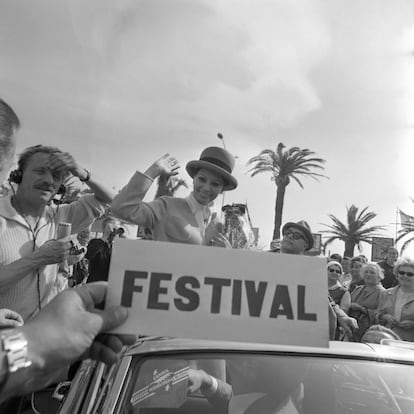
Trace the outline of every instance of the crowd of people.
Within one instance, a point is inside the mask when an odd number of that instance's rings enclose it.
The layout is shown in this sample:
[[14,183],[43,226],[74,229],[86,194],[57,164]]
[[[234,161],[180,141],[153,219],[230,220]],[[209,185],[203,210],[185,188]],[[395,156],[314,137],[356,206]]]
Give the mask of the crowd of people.
[[[113,239],[125,236],[124,222],[150,229],[153,240],[232,248],[223,231],[223,225],[215,220],[210,207],[221,193],[237,189],[238,181],[233,175],[235,159],[225,148],[207,147],[197,160],[186,163],[186,170],[192,179],[193,189],[187,197],[162,197],[149,202],[143,200],[154,180],[161,175],[174,176],[180,167],[178,160],[167,154],[152,163],[144,173],[136,172],[117,196],[97,179],[94,173],[79,165],[72,155],[53,146],[35,145],[24,150],[19,156],[17,168],[8,175],[13,193],[0,199],[0,334],[3,347],[0,374],[0,401],[41,388],[52,382],[72,363],[87,354],[108,363],[116,362],[123,345],[132,343],[135,338],[100,334],[121,324],[127,316],[127,311],[120,307],[104,310],[100,307],[105,295]],[[369,330],[379,323],[404,340],[414,340],[414,261],[406,258],[398,259],[397,249],[389,249],[385,262],[371,263],[361,256],[351,258],[333,254],[327,262],[329,325],[330,338],[361,342]],[[11,168],[20,121],[11,107],[0,99],[0,172],[2,182]],[[302,255],[312,248],[314,242],[310,227],[305,220],[287,223],[283,226],[280,247],[269,252]],[[89,187],[90,193],[69,204],[54,203],[55,195],[64,191],[64,182],[69,177],[75,177]],[[88,240],[88,227],[104,215],[102,237]],[[18,349],[20,359],[15,358],[13,349]],[[218,386],[214,382],[206,388]]]
[[370,327],[379,324],[391,330],[398,339],[409,341],[414,341],[414,260],[407,257],[398,258],[398,252],[394,247],[390,247],[387,252],[385,260],[377,263],[368,261],[366,257],[362,255],[351,258],[347,257],[342,257],[338,254],[331,255],[327,266],[328,272],[328,289],[333,299],[348,315],[356,320],[359,328],[354,329],[351,336],[346,337],[346,340],[360,342],[364,340],[364,336]]

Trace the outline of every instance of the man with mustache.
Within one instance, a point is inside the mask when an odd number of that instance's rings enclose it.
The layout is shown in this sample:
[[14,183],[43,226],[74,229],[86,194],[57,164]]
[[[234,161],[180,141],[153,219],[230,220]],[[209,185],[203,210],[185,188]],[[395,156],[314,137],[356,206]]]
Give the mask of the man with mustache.
[[[0,308],[12,309],[20,314],[25,321],[31,318],[57,294],[58,264],[64,262],[70,254],[72,243],[67,237],[56,241],[59,223],[69,223],[74,234],[87,227],[97,218],[101,216],[112,199],[112,194],[95,180],[89,171],[81,167],[70,154],[49,146],[37,145],[25,149],[18,160],[18,168],[10,174],[10,181],[17,184],[17,188],[12,195],[0,199]],[[51,202],[61,188],[64,181],[68,176],[75,176],[88,185],[94,194],[89,194],[70,204],[55,205]]]
[[[49,384],[55,383],[61,372],[70,364],[81,358],[95,358],[110,365],[119,359],[119,354],[124,344],[133,344],[135,337],[127,336],[105,335],[101,333],[110,330],[122,324],[127,317],[127,310],[121,307],[113,307],[102,311],[96,308],[105,298],[107,285],[103,283],[95,283],[60,293],[55,299],[32,319],[25,324],[21,321],[22,326],[13,328],[9,322],[9,329],[1,329],[0,334],[0,412],[16,412],[21,402],[10,397],[26,394],[45,387]],[[20,125],[19,119],[11,107],[0,98],[0,183],[4,181],[13,161],[16,143],[16,133]],[[6,309],[1,309],[4,319],[11,321],[15,316],[10,317],[7,312],[12,312],[20,317],[17,313]],[[0,248],[7,250],[12,247],[2,244]]]

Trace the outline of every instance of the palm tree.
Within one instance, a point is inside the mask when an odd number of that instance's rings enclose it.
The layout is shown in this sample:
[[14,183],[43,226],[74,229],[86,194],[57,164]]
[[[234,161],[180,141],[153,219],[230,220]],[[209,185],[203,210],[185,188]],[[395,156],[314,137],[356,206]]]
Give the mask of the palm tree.
[[322,174],[312,171],[312,169],[324,170],[324,159],[312,157],[316,154],[308,149],[302,149],[298,147],[293,147],[287,150],[283,143],[279,143],[276,150],[268,149],[263,150],[258,155],[251,158],[246,164],[251,167],[248,171],[252,177],[263,172],[270,172],[277,188],[276,194],[273,239],[279,239],[282,219],[284,200],[286,188],[292,179],[303,189],[304,188],[298,176],[306,176],[318,180],[319,177],[327,177]]
[[347,210],[347,223],[345,224],[332,214],[327,215],[334,222],[331,225],[323,224],[331,230],[325,230],[320,233],[326,233],[331,235],[324,243],[324,248],[335,240],[342,240],[345,244],[344,256],[353,257],[355,246],[358,246],[358,250],[361,251],[361,242],[372,243],[371,238],[377,236],[376,232],[385,228],[379,225],[375,225],[370,227],[365,227],[367,223],[376,217],[376,213],[368,211],[368,207],[366,207],[359,212],[359,208],[352,204]]
[[[396,239],[396,243],[404,238],[406,238],[406,239],[401,247],[401,251],[400,253],[402,254],[409,244],[413,241],[414,241],[414,217],[404,213],[400,211],[401,219],[401,225],[402,229],[398,230],[398,235]],[[404,215],[404,219],[403,221],[403,217]]]
[[178,178],[174,176],[170,176],[165,174],[162,174],[158,177],[156,195],[155,193],[154,199],[157,199],[162,196],[173,196],[179,188],[183,186],[183,187],[188,188],[188,186],[185,180]]

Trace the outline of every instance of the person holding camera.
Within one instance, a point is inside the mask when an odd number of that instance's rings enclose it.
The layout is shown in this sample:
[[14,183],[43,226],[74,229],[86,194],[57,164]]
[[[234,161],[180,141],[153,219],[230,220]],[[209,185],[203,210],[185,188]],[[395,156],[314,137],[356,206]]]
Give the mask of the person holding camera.
[[[18,161],[18,168],[10,173],[9,182],[18,185],[11,195],[0,199],[0,308],[7,308],[18,312],[26,322],[57,295],[56,282],[58,278],[58,264],[66,261],[72,253],[71,235],[88,226],[104,213],[113,196],[112,191],[107,189],[92,177],[90,172],[80,166],[71,154],[52,146],[36,145],[24,150]],[[54,205],[52,201],[56,194],[63,190],[62,185],[69,176],[76,177],[89,186],[93,193],[81,197],[71,204]],[[59,224],[66,223],[69,228],[65,237],[58,236]]]
[[102,223],[103,227],[103,234],[102,238],[93,239],[88,243],[87,250],[85,257],[88,261],[88,267],[89,275],[87,279],[87,283],[99,281],[108,281],[108,276],[113,240],[118,237],[125,237],[125,228],[121,226],[120,220],[108,214],[104,219]]

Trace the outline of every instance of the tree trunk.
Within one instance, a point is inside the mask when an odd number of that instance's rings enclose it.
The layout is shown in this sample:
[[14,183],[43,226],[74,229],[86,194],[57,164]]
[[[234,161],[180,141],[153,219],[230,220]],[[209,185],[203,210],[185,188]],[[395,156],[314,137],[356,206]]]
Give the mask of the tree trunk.
[[344,256],[351,257],[351,259],[354,255],[355,244],[352,240],[348,240],[346,241],[345,242],[345,247]]
[[280,232],[282,220],[282,216],[284,203],[284,199],[286,187],[287,186],[281,183],[277,187],[275,206],[274,231],[273,229],[273,240],[278,239],[280,239]]

